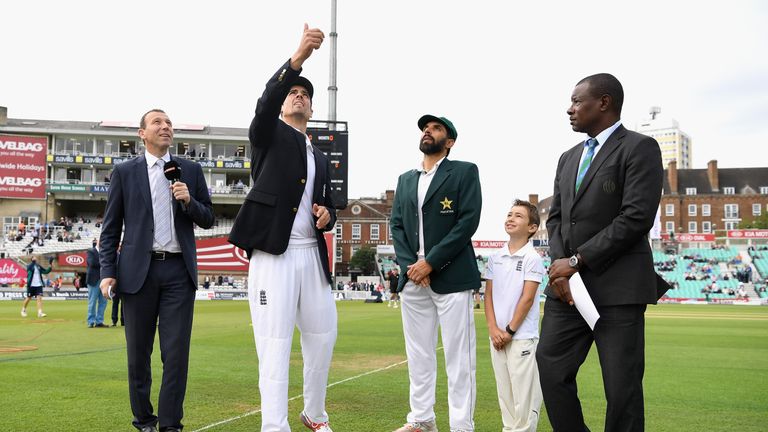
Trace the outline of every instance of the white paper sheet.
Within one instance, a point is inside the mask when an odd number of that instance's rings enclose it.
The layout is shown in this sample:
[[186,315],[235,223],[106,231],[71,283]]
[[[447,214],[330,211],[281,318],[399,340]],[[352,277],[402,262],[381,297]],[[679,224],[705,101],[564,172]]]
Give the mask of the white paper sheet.
[[595,325],[600,316],[578,272],[571,276],[570,281],[570,291],[577,309],[592,330],[594,330]]

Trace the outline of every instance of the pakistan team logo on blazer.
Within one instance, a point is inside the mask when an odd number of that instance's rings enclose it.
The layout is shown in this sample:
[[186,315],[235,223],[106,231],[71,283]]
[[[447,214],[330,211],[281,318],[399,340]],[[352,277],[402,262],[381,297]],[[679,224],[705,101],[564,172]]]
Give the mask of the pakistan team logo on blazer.
[[449,200],[447,196],[446,196],[443,201],[438,202],[442,205],[442,209],[440,211],[441,214],[451,214],[455,212],[453,208],[452,209],[453,200]]

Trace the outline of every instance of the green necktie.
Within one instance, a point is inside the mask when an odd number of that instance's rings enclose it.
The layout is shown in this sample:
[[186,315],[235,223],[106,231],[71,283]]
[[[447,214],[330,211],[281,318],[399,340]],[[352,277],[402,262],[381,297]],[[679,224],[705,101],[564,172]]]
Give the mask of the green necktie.
[[598,143],[596,139],[590,137],[585,143],[587,150],[586,156],[580,166],[576,181],[576,186],[575,190],[578,191],[585,175],[590,165],[594,155],[595,149]]

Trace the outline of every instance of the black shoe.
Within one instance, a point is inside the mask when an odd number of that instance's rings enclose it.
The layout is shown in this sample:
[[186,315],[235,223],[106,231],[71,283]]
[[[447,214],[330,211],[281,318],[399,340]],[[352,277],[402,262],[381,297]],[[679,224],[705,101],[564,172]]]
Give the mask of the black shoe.
[[90,323],[92,324],[88,324],[88,328],[93,328],[94,326],[94,324]]
[[111,327],[116,327],[117,326],[116,323],[112,323]]
[[142,428],[141,427],[141,432],[158,432],[156,426],[146,426]]
[[102,323],[97,323],[99,324],[95,324],[94,327],[101,328],[106,328],[107,326]]
[[180,429],[173,427],[169,427],[164,429],[164,432],[181,432],[181,429]]

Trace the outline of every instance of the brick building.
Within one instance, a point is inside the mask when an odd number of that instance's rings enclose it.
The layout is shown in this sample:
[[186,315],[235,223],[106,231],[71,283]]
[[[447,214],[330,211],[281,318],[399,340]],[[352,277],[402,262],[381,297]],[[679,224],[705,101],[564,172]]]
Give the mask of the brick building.
[[768,167],[750,168],[718,168],[717,160],[711,160],[706,169],[678,169],[675,161],[670,162],[665,172],[660,216],[662,232],[666,234],[673,231],[677,234],[689,233],[714,234],[718,237],[724,237],[727,230],[737,229],[744,224],[752,221],[768,212]]
[[379,198],[362,198],[349,200],[346,208],[337,211],[336,236],[336,275],[349,275],[349,261],[356,251],[364,246],[368,246],[374,249],[378,246],[392,244],[392,240],[389,223],[394,197],[394,190],[388,190]]

